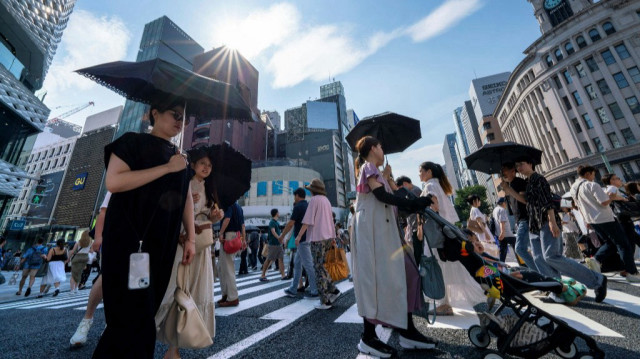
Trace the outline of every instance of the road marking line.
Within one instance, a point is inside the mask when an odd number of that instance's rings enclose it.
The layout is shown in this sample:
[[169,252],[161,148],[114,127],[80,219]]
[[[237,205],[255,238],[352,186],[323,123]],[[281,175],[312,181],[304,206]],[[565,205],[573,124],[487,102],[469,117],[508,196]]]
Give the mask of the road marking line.
[[13,309],[18,309],[19,307],[23,307],[32,305],[36,304],[55,303],[61,302],[65,301],[70,298],[88,298],[88,294],[86,295],[68,296],[45,299],[44,298],[40,299],[35,299],[31,300],[23,301],[16,303],[7,304],[3,306],[0,306],[0,310]]
[[625,337],[620,334],[581,314],[570,308],[565,305],[552,303],[545,303],[527,293],[524,295],[533,305],[558,318],[563,320],[573,328],[585,334],[590,335],[617,337]]
[[[640,316],[640,302],[637,296],[635,296],[616,290],[608,289],[607,296],[604,301],[606,303],[616,307],[627,311]],[[590,290],[587,295],[589,297],[594,298],[594,295]]]
[[32,305],[24,307],[16,308],[24,310],[28,309],[32,309],[50,307],[48,308],[56,309],[55,305],[62,303],[75,303],[75,305],[81,304],[82,303],[87,302],[88,298],[89,297],[85,298],[77,298],[56,303],[45,303]]
[[[292,320],[282,320],[234,344],[218,352],[212,356],[211,356],[206,359],[215,359],[219,358],[224,359],[232,357],[243,351],[249,347],[257,343],[271,335],[279,331],[287,326],[293,322]],[[218,310],[216,310],[217,315]]]
[[[243,295],[248,294],[266,289],[277,286],[288,284],[284,281],[277,280],[279,281],[268,282],[264,282],[264,284],[259,285],[248,288],[238,291],[238,296],[242,296]],[[216,301],[222,297],[218,295],[217,294],[214,298],[215,302]],[[282,291],[282,288],[278,290]],[[282,292],[282,295],[284,295],[284,292]]]
[[358,314],[357,304],[358,303],[354,304],[339,317],[333,322],[337,323],[363,323],[363,321],[362,317]]
[[278,299],[286,295],[282,289],[278,289],[259,296],[253,297],[249,299],[240,301],[238,306],[234,307],[226,307],[216,308],[215,313],[216,316],[228,316],[260,305],[273,300]]
[[[87,307],[88,306],[84,306],[82,307],[74,308],[74,310],[79,310],[86,311]],[[95,310],[104,308],[104,306],[101,302],[96,308],[97,309]]]

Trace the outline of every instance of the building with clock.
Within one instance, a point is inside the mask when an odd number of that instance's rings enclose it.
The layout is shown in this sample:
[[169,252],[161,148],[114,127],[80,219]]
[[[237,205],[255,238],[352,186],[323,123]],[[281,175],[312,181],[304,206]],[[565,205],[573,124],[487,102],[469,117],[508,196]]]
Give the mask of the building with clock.
[[545,175],[556,193],[565,193],[575,179],[577,166],[589,164],[598,168],[597,178],[607,172],[614,172],[626,181],[636,180],[640,178],[640,52],[640,2],[628,0],[530,0],[542,35],[524,51],[525,57],[513,71],[495,108],[495,117],[505,139],[543,149],[542,163],[536,169]]

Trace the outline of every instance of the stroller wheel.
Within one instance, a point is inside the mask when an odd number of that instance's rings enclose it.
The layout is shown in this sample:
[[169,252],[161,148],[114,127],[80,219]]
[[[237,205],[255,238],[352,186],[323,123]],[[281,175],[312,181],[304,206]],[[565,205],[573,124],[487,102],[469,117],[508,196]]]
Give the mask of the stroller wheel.
[[[555,348],[555,352],[561,357],[567,359],[572,359],[577,357],[578,350],[576,344],[572,342],[569,346],[568,348],[562,348],[562,346],[559,346]],[[586,359],[585,357],[581,357],[581,358],[585,358]]]
[[495,351],[490,351],[486,353],[485,353],[483,357],[485,359],[503,359],[503,356],[499,353]]
[[468,335],[469,339],[473,345],[479,348],[486,348],[489,346],[491,339],[488,333],[484,331],[482,327],[478,325],[472,325],[468,330]]

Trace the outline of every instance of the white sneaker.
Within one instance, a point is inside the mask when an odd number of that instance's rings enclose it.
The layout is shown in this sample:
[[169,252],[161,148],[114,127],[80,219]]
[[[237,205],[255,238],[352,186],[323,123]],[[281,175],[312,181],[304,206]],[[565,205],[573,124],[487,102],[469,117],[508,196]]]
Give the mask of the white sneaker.
[[559,296],[552,292],[552,293],[549,294],[548,298],[552,300],[556,303],[566,303],[566,300],[560,296]]
[[82,319],[75,333],[70,340],[70,345],[75,347],[76,346],[80,346],[84,344],[87,340],[87,335],[93,323],[93,319]]
[[601,273],[601,266],[599,262],[594,258],[586,258],[585,261],[587,267],[593,271],[598,272],[596,273]]
[[336,293],[334,293],[330,294],[329,298],[329,302],[332,304],[340,297],[342,293],[339,291]]
[[332,308],[332,305],[325,303],[320,302],[319,304],[315,306],[315,309],[323,310],[327,310]]
[[633,283],[640,283],[640,273],[635,273],[637,274],[627,274],[626,279],[628,282]]

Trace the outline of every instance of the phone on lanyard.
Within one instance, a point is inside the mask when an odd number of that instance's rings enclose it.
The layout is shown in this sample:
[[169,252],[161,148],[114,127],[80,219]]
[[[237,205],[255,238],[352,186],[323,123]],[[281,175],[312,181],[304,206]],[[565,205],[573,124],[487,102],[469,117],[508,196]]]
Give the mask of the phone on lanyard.
[[128,286],[130,290],[144,289],[149,287],[150,283],[150,260],[149,253],[143,252],[141,251],[142,241],[140,241],[139,251],[130,255],[129,267]]

